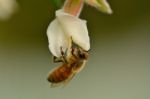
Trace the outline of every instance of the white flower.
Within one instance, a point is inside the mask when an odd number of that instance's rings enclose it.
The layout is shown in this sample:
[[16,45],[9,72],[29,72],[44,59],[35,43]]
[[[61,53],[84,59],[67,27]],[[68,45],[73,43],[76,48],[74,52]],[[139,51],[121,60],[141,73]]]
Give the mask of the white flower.
[[51,52],[54,56],[59,57],[61,56],[61,49],[60,51],[61,47],[64,53],[65,52],[69,49],[70,49],[71,45],[70,43],[72,42],[71,40],[80,47],[84,50],[87,51],[90,49],[90,42],[88,34],[87,26],[86,25],[86,21],[84,20],[79,19],[79,18],[64,12],[63,10],[60,10],[56,11],[56,19],[50,23],[50,24],[47,30],[47,34],[49,43],[49,48]]
[[17,7],[17,3],[16,0],[0,0],[0,19],[3,20],[10,18],[10,17],[14,11],[15,11]]
[[85,2],[86,3],[92,6],[105,13],[112,14],[112,10],[107,1],[108,0],[84,0]]

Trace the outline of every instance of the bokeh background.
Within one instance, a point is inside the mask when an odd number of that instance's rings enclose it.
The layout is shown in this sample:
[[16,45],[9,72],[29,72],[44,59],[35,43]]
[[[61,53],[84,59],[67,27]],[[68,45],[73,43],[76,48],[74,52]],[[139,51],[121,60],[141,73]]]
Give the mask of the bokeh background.
[[48,72],[56,66],[60,65],[52,62],[52,56],[48,49],[48,44],[47,40],[46,31],[48,25],[55,17],[55,11],[57,8],[52,4],[51,0],[18,0],[19,6],[19,10],[9,20],[5,21],[0,21],[0,99],[150,99],[150,4],[150,0],[108,0],[114,12],[111,16],[100,12],[89,6],[85,5],[81,17],[82,18],[87,20],[87,22],[91,40],[91,44],[90,57],[88,62],[85,68],[66,86],[62,88],[50,88],[50,84],[46,80]]

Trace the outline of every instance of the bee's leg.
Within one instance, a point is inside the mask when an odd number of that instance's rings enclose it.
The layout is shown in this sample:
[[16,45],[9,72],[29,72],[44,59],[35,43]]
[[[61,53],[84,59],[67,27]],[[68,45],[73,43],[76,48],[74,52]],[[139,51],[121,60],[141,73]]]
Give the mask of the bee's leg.
[[66,56],[65,58],[65,53],[63,51],[61,46],[60,51],[61,49],[62,61],[65,63],[67,63]]
[[[72,42],[71,43],[71,54],[75,57],[76,57],[75,53],[76,45]],[[71,37],[71,41],[73,41],[72,39],[72,35]]]
[[75,49],[72,45],[71,50],[71,54],[74,55]]
[[53,62],[55,63],[62,62],[64,61],[60,58],[55,57],[57,56],[53,56]]

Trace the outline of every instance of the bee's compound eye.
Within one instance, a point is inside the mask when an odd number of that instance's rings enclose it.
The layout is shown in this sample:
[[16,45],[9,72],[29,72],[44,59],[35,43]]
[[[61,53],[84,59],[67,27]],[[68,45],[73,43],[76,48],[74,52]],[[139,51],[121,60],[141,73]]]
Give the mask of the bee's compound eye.
[[81,59],[85,59],[85,57],[84,53],[80,53],[79,56]]
[[83,52],[79,54],[79,57],[82,59],[87,59],[89,55],[87,52]]

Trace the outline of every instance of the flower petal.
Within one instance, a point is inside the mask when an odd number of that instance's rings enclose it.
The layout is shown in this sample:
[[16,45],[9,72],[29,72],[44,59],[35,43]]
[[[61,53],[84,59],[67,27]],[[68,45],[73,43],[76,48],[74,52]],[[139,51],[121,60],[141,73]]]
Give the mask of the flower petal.
[[85,0],[86,3],[92,6],[97,8],[99,10],[105,13],[111,14],[112,12],[112,10],[109,5],[107,1],[105,0]]
[[14,12],[17,11],[18,6],[16,0],[0,0],[0,20],[5,20],[9,19]]
[[61,48],[62,46],[62,50],[65,52],[67,49],[69,45],[69,41],[70,42],[67,36],[63,31],[61,26],[60,25],[60,24],[56,18],[55,20],[51,22],[47,30],[47,34],[49,43],[49,48],[51,52],[54,56],[59,57],[61,56]]
[[87,51],[90,49],[90,42],[87,28],[86,23],[86,21],[84,20],[79,19],[79,18],[64,12],[62,10],[58,10],[56,13],[56,16],[62,26],[64,30],[67,35],[72,37],[74,43],[81,47],[83,49]]

